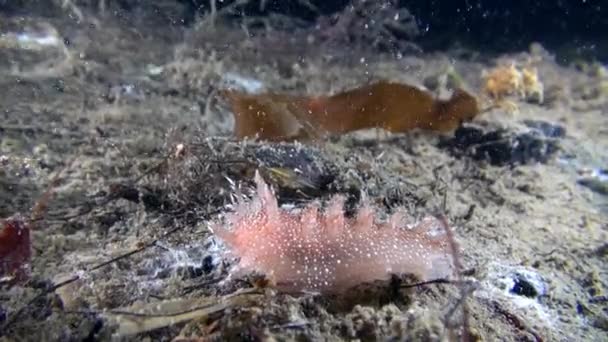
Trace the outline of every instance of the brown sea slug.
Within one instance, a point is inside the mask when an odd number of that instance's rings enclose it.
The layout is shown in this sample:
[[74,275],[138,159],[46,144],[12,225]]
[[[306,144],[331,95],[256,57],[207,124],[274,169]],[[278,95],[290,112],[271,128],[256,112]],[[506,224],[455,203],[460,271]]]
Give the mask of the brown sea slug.
[[336,293],[366,282],[389,279],[392,274],[412,274],[424,281],[440,278],[449,278],[453,271],[449,244],[441,228],[441,224],[436,218],[427,218],[415,225],[406,224],[406,215],[402,212],[397,212],[384,222],[378,221],[371,206],[364,204],[359,208],[354,218],[346,218],[343,209],[344,197],[338,195],[332,198],[322,212],[316,202],[298,211],[279,207],[272,191],[259,174],[256,174],[257,193],[251,201],[238,201],[235,206],[235,211],[225,215],[225,223],[215,223],[212,228],[215,234],[223,240],[234,255],[240,259],[235,274],[242,274],[256,271],[263,274],[280,290],[289,292],[312,291],[327,293]]

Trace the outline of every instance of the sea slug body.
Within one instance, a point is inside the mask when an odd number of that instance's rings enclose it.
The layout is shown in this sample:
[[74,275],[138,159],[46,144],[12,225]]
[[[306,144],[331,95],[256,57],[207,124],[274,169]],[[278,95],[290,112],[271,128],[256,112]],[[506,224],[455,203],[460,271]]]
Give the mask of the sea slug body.
[[389,279],[392,274],[413,274],[423,281],[450,277],[453,271],[449,246],[439,221],[434,218],[426,218],[416,225],[404,224],[406,214],[399,210],[384,222],[378,222],[370,205],[364,203],[353,218],[345,217],[343,209],[344,197],[339,195],[333,197],[322,211],[316,202],[298,211],[279,207],[272,190],[256,172],[257,193],[251,201],[237,201],[234,212],[226,214],[224,222],[217,222],[211,227],[214,232],[240,260],[235,273],[241,274],[255,271],[263,274],[279,289],[287,292],[308,291],[327,293],[336,293],[366,282]]

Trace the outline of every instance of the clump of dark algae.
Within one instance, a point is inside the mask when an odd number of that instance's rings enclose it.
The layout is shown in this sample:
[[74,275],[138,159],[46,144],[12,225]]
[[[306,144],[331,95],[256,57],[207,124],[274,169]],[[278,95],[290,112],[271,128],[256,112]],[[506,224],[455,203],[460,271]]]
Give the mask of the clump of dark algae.
[[476,124],[466,124],[456,129],[454,136],[443,140],[438,146],[446,149],[456,156],[467,156],[478,161],[486,161],[492,165],[500,166],[511,165],[522,165],[539,162],[546,163],[559,151],[559,139],[565,137],[565,129],[558,125],[540,121],[527,120],[523,123],[529,128],[520,130],[504,129],[497,129],[493,130]]

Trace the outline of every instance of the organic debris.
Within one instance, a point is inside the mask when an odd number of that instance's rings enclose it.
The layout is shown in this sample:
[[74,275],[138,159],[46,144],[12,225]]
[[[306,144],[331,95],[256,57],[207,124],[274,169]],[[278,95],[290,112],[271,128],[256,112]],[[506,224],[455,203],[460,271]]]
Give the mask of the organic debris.
[[373,48],[380,51],[388,51],[398,56],[408,51],[422,51],[413,41],[421,32],[415,17],[405,8],[399,5],[398,1],[392,0],[386,1],[381,4],[372,1],[360,0],[351,1],[351,6],[337,15],[330,17],[323,16],[319,18],[317,30],[320,37],[318,44],[333,46],[348,46],[354,48]]
[[[113,195],[133,201],[142,201],[146,207],[171,208],[171,210],[209,206],[222,207],[231,199],[236,183],[244,180],[251,181],[257,169],[276,188],[281,202],[286,201],[290,203],[322,197],[336,190],[334,184],[337,174],[337,166],[327,158],[321,150],[310,145],[286,143],[267,143],[226,141],[222,139],[205,137],[198,137],[190,143],[182,145],[183,157],[171,159],[159,170],[163,179],[148,189],[140,187],[136,189],[115,184],[112,190],[118,190]],[[201,187],[210,191],[200,191]],[[149,197],[141,195],[154,195]]]
[[540,123],[536,121],[527,121],[528,128],[519,132],[515,132],[504,129],[489,130],[475,124],[467,124],[457,129],[453,137],[440,143],[440,147],[444,147],[457,156],[465,155],[477,160],[487,160],[491,165],[525,164],[536,162],[546,163],[559,149],[559,139],[565,134],[563,127],[547,123]]
[[269,93],[252,95],[232,90],[226,90],[222,93],[232,107],[235,117],[235,134],[237,138],[257,138],[265,140],[289,140],[294,139],[309,140],[321,138],[334,134],[343,134],[361,129],[379,128],[392,132],[406,132],[417,128],[442,132],[451,132],[463,122],[472,120],[479,112],[476,98],[462,89],[456,89],[449,100],[439,100],[429,93],[410,85],[382,81],[374,84],[350,90],[331,96],[311,97]]
[[279,290],[290,292],[315,291],[326,293],[338,293],[363,283],[390,279],[392,274],[412,274],[424,281],[451,278],[453,271],[450,241],[439,228],[443,224],[434,218],[427,218],[415,225],[406,224],[406,214],[398,210],[384,223],[377,222],[373,209],[367,204],[362,205],[353,219],[345,218],[343,206],[345,199],[339,195],[332,198],[324,212],[320,213],[317,204],[308,205],[300,213],[278,207],[276,197],[260,175],[256,172],[257,194],[251,202],[244,202],[239,198],[234,212],[227,215],[226,224],[216,223],[212,229],[229,247],[240,260],[236,274],[255,272],[263,273]]
[[246,290],[222,297],[209,297],[196,300],[188,299],[172,300],[147,304],[137,303],[129,307],[117,310],[109,311],[103,314],[112,324],[117,327],[113,337],[125,337],[166,327],[189,321],[195,319],[201,319],[234,307],[247,306],[252,304],[261,296],[250,290]]
[[484,81],[483,92],[491,98],[498,106],[513,111],[517,111],[517,106],[514,102],[507,100],[508,96],[516,95],[521,99],[542,103],[544,99],[544,86],[539,80],[537,69],[531,66],[526,66],[522,68],[517,68],[514,62],[509,65],[500,65],[489,71],[484,71],[482,74]]

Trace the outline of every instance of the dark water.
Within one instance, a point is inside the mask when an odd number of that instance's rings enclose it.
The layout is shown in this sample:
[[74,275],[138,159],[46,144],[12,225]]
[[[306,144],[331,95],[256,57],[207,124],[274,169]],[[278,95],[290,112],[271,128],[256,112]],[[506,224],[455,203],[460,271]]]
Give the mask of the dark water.
[[[500,53],[525,49],[533,42],[539,42],[544,46],[555,50],[564,63],[581,58],[608,61],[608,2],[597,0],[524,1],[462,0],[446,1],[388,0],[377,6],[378,1],[369,1],[369,11],[385,11],[392,13],[397,9],[412,16],[395,19],[401,23],[411,21],[406,31],[395,33],[395,39],[412,39],[426,50],[439,50],[458,44]],[[291,0],[245,1],[233,11],[235,21],[242,17],[259,16],[263,17],[275,14],[285,15],[293,19],[293,23],[302,26],[315,27],[321,17],[333,19],[341,13],[353,8],[353,2],[345,0],[309,0],[305,1]],[[197,17],[211,11],[211,0],[165,0],[161,1],[119,0],[106,2],[115,10],[122,11],[121,15],[128,17],[136,16],[143,11],[154,11],[161,17],[167,17],[170,24],[190,26],[195,22]],[[46,2],[5,0],[0,0],[0,12],[25,14],[33,10],[51,14]],[[216,1],[217,10],[234,5],[236,0]],[[80,4],[96,5],[96,1],[85,0],[74,2]]]
[[[608,58],[608,3],[597,0],[524,1],[462,0],[448,1],[432,0],[426,1],[403,0],[399,1],[383,1],[386,7],[394,6],[409,11],[416,22],[417,30],[411,34],[419,45],[432,49],[440,49],[458,42],[499,52],[514,51],[524,49],[533,42],[539,42],[545,46],[563,50],[564,58],[572,58],[576,56],[601,59],[605,62]],[[308,22],[313,26],[319,16],[332,16],[352,6],[352,2],[344,0],[327,1],[323,0],[314,0],[307,2],[316,7],[316,11],[298,1],[269,0],[266,4],[264,10],[260,10],[259,1],[255,1],[243,7],[242,13],[249,15],[262,15],[274,12],[288,15]],[[186,2],[190,6],[189,11],[208,11],[208,1],[192,0]],[[225,1],[222,5],[227,6],[231,1]]]

